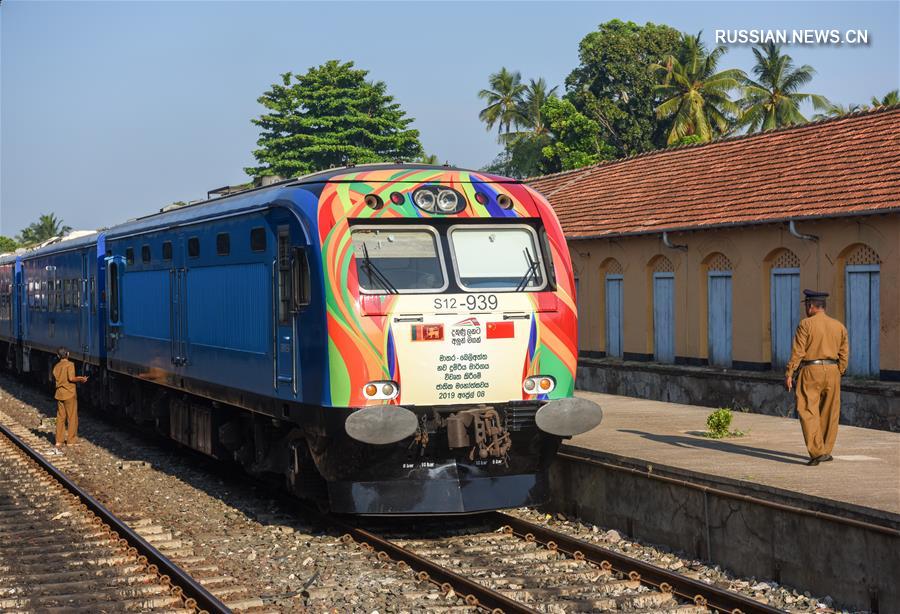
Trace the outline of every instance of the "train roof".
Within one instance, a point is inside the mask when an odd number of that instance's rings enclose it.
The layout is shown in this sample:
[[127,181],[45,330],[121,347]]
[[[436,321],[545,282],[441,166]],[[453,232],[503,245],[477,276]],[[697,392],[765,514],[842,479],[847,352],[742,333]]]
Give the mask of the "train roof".
[[455,180],[459,182],[467,183],[472,181],[471,175],[477,175],[477,182],[514,183],[520,183],[519,180],[470,169],[448,166],[411,163],[376,163],[355,166],[341,167],[324,170],[300,177],[294,181],[299,184],[333,181],[402,181],[403,174],[408,171],[430,171],[461,174]]
[[[240,213],[245,213],[264,208],[281,197],[279,193],[287,193],[292,187],[317,183],[367,181],[404,181],[404,175],[410,175],[416,171],[434,171],[436,180],[443,174],[453,174],[453,182],[502,183],[521,183],[517,180],[473,170],[444,166],[409,163],[391,163],[387,164],[371,164],[330,169],[260,187],[255,188],[149,215],[114,226],[106,232],[107,237],[115,238],[167,227]],[[409,181],[420,181],[423,179],[410,177]]]
[[[296,186],[331,182],[378,181],[403,181],[407,176],[409,181],[428,181],[447,180],[458,183],[520,183],[518,180],[473,170],[454,167],[411,163],[389,163],[385,164],[371,164],[334,168],[291,179],[191,204],[127,221],[116,225],[104,231],[105,236],[111,239],[173,226],[263,209],[280,198],[287,197],[290,189]],[[43,255],[89,246],[98,240],[100,233],[90,235],[56,243],[17,255],[24,260]],[[433,179],[424,179],[415,172],[432,171],[436,174]],[[16,254],[0,257],[0,263],[15,261]]]
[[[28,250],[18,254],[13,254],[9,256],[14,260],[18,255],[23,261],[48,254],[63,252],[92,246],[96,244],[102,233],[103,232],[97,231],[70,239],[63,238],[62,240],[54,242],[36,249]],[[0,264],[6,261],[0,257]]]

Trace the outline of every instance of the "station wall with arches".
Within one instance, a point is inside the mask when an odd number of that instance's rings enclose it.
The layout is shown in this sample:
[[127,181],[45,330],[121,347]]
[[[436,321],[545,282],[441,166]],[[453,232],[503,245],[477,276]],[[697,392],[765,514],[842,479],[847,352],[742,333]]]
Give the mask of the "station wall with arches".
[[[788,231],[788,224],[773,223],[668,234],[672,248],[664,245],[660,234],[569,241],[571,252],[579,259],[580,350],[585,357],[658,362],[752,371],[779,371],[787,360],[794,328],[803,316],[802,289],[809,288],[829,292],[828,313],[848,325],[854,355],[866,358],[854,365],[853,377],[900,382],[900,214],[881,215],[797,221],[797,228],[803,235],[815,235],[819,240],[798,239]],[[659,346],[668,340],[659,333],[671,335],[672,356]],[[661,329],[671,324],[671,331]]]

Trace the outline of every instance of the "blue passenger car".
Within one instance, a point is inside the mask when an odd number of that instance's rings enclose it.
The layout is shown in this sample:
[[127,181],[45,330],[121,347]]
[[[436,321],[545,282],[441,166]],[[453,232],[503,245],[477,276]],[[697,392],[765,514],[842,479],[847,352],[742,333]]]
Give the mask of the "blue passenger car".
[[18,288],[21,276],[21,263],[18,257],[14,255],[0,256],[0,363],[4,363],[10,367],[14,366],[20,339],[19,321],[20,305]]
[[[48,356],[53,356],[59,346],[69,348],[72,359],[80,363],[99,366],[104,354],[101,323],[98,317],[102,290],[99,270],[103,252],[103,234],[95,234],[57,243],[23,254],[20,258],[21,273],[20,284],[21,319],[19,325],[21,335],[23,370],[30,371],[49,368]],[[37,363],[32,366],[32,357]]]

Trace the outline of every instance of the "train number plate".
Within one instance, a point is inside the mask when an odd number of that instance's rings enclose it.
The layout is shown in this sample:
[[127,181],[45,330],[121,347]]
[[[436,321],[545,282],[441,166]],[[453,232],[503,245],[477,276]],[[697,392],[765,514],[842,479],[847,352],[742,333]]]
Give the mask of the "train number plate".
[[498,300],[496,294],[469,294],[465,298],[453,297],[440,297],[434,299],[433,306],[435,310],[447,310],[466,309],[472,311],[489,311],[497,309],[498,305]]

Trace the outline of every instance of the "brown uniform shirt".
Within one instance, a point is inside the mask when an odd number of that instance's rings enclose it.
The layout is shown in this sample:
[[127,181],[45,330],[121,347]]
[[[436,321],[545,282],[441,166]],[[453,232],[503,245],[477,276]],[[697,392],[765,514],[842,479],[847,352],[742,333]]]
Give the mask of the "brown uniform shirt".
[[69,359],[61,359],[54,368],[52,372],[56,385],[55,400],[67,400],[76,397],[76,377],[74,364]]
[[786,376],[792,376],[802,361],[809,360],[830,359],[838,361],[839,372],[843,375],[847,368],[849,356],[848,334],[843,324],[827,315],[822,311],[812,316],[801,320],[794,337],[791,356],[786,368]]

